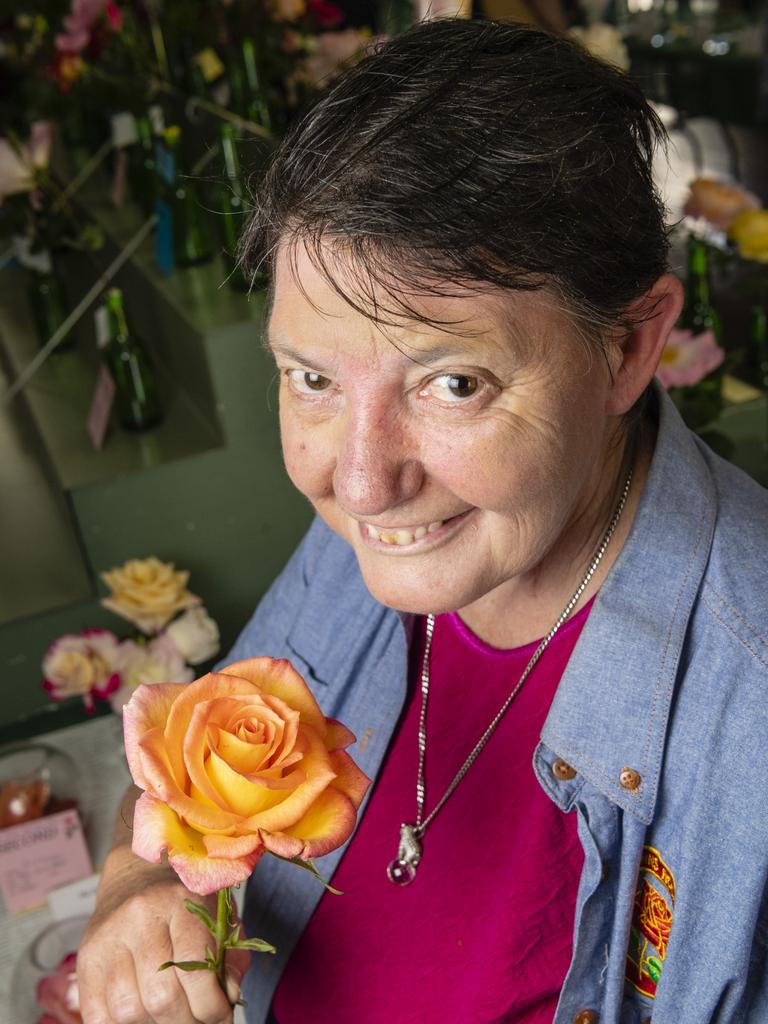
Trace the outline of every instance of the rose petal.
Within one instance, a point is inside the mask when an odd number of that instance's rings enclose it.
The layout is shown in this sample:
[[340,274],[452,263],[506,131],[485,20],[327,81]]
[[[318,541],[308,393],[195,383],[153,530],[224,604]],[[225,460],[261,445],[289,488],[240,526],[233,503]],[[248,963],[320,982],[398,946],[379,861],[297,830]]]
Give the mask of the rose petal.
[[188,889],[201,895],[206,895],[241,882],[248,878],[261,853],[255,852],[243,857],[226,859],[211,857],[206,850],[202,836],[181,822],[178,816],[166,805],[145,794],[136,803],[134,815],[134,828],[132,848],[137,855],[153,863],[160,863],[163,851],[167,851],[168,862]]
[[295,837],[291,837],[282,832],[270,832],[262,831],[260,834],[266,850],[280,857],[289,858],[300,856],[304,846],[304,841]]
[[348,796],[356,809],[361,805],[362,800],[371,784],[371,780],[359,769],[352,759],[345,751],[335,750],[330,753],[330,761],[336,776],[331,786]]
[[286,777],[278,780],[252,780],[235,771],[222,759],[215,752],[211,752],[206,764],[206,771],[213,789],[224,797],[228,805],[234,812],[247,818],[264,813],[287,799],[290,791],[296,789],[306,781],[306,773],[299,767]]
[[265,693],[273,694],[281,699],[290,707],[300,711],[302,722],[312,726],[321,737],[325,736],[326,720],[314,696],[304,680],[286,658],[278,660],[264,657],[249,659],[234,663],[222,669],[221,674],[241,677],[248,680]]
[[200,832],[217,832],[223,834],[233,834],[242,820],[241,816],[225,810],[202,803],[194,798],[178,786],[170,770],[162,736],[158,730],[142,738],[139,745],[142,774],[146,784],[146,790],[149,795],[165,803],[191,826]]
[[327,728],[325,739],[326,746],[328,750],[344,749],[355,743],[356,737],[347,727],[337,720],[330,718],[326,720]]
[[[136,785],[146,789],[139,753],[139,741],[145,733],[155,728],[164,726],[173,703],[181,691],[185,689],[185,684],[167,684],[142,685],[138,687],[124,709],[123,724],[125,748],[129,769]],[[182,761],[175,762],[171,756],[172,769],[182,779],[184,770]]]
[[205,848],[210,856],[226,859],[237,859],[254,854],[262,855],[264,851],[264,845],[258,833],[245,836],[237,837],[228,837],[208,835],[203,837]]
[[351,798],[330,786],[314,802],[306,814],[294,825],[284,830],[287,836],[303,840],[300,856],[305,859],[323,855],[338,847],[348,839],[354,829],[356,820],[356,810]]
[[301,726],[301,735],[307,744],[304,756],[299,766],[306,776],[306,781],[300,785],[279,804],[271,809],[246,818],[242,824],[242,831],[265,830],[271,832],[283,831],[305,814],[315,799],[336,777],[330,761],[330,756],[319,736],[309,727]]

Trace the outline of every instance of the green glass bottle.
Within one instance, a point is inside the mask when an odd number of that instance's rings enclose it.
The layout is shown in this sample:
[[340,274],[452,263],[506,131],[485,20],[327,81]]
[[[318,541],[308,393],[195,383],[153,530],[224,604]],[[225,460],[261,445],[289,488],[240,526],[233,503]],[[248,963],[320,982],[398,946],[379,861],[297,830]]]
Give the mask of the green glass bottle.
[[102,353],[104,361],[116,386],[115,404],[119,422],[123,429],[134,431],[146,430],[158,424],[162,418],[162,408],[157,390],[154,371],[148,352],[142,343],[129,329],[124,309],[122,291],[114,287],[106,293],[106,306],[109,326],[108,339]]
[[[46,261],[44,255],[38,258],[39,265],[47,269],[30,269],[28,274],[27,293],[28,302],[36,329],[40,346],[44,346],[64,321],[70,312],[62,284],[49,257]],[[55,352],[61,352],[71,349],[76,341],[74,333],[70,330],[56,346]]]
[[272,121],[270,116],[263,85],[259,73],[258,56],[256,52],[256,44],[251,36],[246,36],[241,47],[241,63],[245,85],[245,92],[241,100],[242,108],[241,116],[249,119],[268,131],[272,131]]
[[[691,235],[688,240],[688,267],[684,305],[676,327],[682,330],[688,330],[695,336],[711,331],[719,345],[721,338],[721,324],[719,316],[711,301],[709,269],[709,252],[705,243]],[[695,385],[673,389],[673,397],[690,429],[698,430],[717,419],[723,407],[722,387],[723,369],[722,364]]]
[[179,126],[170,126],[165,131],[162,146],[158,153],[158,170],[161,183],[161,202],[165,203],[170,217],[172,236],[173,264],[179,267],[192,267],[209,262],[213,257],[205,211],[202,206],[197,190],[193,182],[180,171],[181,133]]
[[765,307],[761,305],[756,305],[752,307],[751,326],[751,336],[752,348],[758,368],[758,384],[763,390],[768,391],[768,314]]
[[136,118],[138,140],[131,148],[128,174],[132,196],[147,217],[154,212],[157,193],[157,180],[155,158],[155,144],[150,121],[148,115]]
[[222,122],[220,129],[220,144],[223,161],[224,175],[216,190],[215,206],[222,247],[222,256],[227,275],[226,279],[229,286],[238,291],[249,291],[250,283],[243,273],[237,261],[237,249],[240,233],[244,224],[244,216],[246,192],[240,165],[235,130],[229,122]]

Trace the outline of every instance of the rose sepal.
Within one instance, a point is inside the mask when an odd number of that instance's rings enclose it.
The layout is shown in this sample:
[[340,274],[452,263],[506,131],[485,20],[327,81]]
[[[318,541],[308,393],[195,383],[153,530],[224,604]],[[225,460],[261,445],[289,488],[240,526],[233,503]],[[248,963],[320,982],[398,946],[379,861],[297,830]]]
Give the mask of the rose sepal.
[[309,872],[322,884],[329,893],[336,895],[344,895],[343,891],[336,889],[323,879],[312,859],[304,859],[299,855],[292,857],[284,857],[269,850],[270,855],[287,863],[300,867]]

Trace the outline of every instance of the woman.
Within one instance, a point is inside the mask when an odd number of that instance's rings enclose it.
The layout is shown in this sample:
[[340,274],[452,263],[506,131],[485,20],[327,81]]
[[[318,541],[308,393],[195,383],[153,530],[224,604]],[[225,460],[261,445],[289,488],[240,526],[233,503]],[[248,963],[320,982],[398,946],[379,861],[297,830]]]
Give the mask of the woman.
[[[266,261],[274,279],[267,337],[280,372],[282,438],[287,471],[319,516],[226,660],[264,653],[293,660],[327,712],[345,721],[359,737],[354,759],[376,782],[354,838],[319,864],[346,896],[322,895],[314,879],[266,857],[255,871],[246,898],[245,927],[275,942],[279,955],[255,962],[242,984],[250,1022],[535,1022],[696,1024],[768,1020],[765,926],[768,780],[763,752],[766,727],[765,493],[698,443],[651,381],[666,339],[681,309],[681,286],[665,269],[667,243],[650,167],[659,124],[632,81],[564,41],[515,25],[444,21],[418,26],[354,68],[309,115],[280,150],[243,244],[250,265]],[[184,891],[166,871],[133,860],[123,831],[105,868],[98,910],[79,960],[85,1022],[221,1021],[227,1008],[209,976],[156,974],[157,960],[197,957],[205,933],[181,908]]]

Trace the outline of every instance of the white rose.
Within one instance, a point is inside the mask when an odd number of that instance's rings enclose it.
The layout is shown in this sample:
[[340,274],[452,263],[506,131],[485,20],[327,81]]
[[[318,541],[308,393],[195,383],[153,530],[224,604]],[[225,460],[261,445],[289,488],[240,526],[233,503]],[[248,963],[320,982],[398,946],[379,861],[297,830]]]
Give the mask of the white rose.
[[194,674],[186,664],[172,639],[163,634],[144,644],[128,640],[121,643],[117,663],[120,676],[120,687],[108,697],[115,713],[122,714],[123,706],[128,703],[133,693],[139,685],[152,685],[160,683],[187,683],[193,680]]
[[188,610],[166,628],[165,635],[170,636],[185,661],[192,665],[198,665],[212,658],[220,649],[220,636],[218,626],[201,605]]

